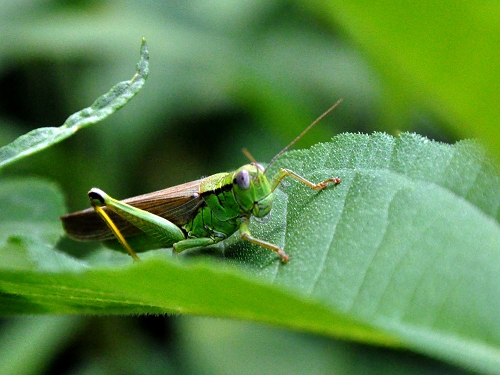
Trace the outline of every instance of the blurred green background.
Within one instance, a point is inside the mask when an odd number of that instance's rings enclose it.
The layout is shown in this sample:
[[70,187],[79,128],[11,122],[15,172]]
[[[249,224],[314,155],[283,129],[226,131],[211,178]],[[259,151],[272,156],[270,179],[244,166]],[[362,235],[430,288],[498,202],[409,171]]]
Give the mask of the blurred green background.
[[[87,208],[87,190],[96,185],[119,199],[149,192],[237,167],[247,161],[240,150],[246,146],[257,160],[267,161],[341,96],[345,103],[296,145],[304,148],[341,132],[412,131],[449,143],[466,136],[482,136],[497,147],[494,119],[498,111],[498,82],[500,62],[497,39],[499,7],[489,2],[472,12],[461,1],[425,2],[410,6],[396,3],[380,6],[362,1],[238,1],[95,1],[3,0],[0,4],[0,146],[34,128],[61,125],[69,115],[87,106],[117,82],[132,78],[142,35],[147,38],[151,55],[150,75],[144,89],[126,107],[101,124],[85,130],[61,144],[7,168],[2,176],[36,175],[55,181],[66,191],[68,211]],[[210,318],[162,317],[15,317],[0,320],[0,371],[11,374],[137,374],[372,373],[461,373],[455,368],[414,354],[335,341],[331,339],[252,324]],[[86,252],[90,248],[63,239],[60,246]]]

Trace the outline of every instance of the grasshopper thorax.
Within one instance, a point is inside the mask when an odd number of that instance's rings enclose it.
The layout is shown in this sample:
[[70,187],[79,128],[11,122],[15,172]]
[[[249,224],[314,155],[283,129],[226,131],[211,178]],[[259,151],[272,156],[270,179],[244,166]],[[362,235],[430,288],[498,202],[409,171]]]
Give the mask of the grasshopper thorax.
[[273,196],[270,184],[264,172],[266,172],[260,163],[252,162],[241,167],[233,173],[233,190],[237,201],[241,208],[246,212],[250,213],[254,216],[260,218],[266,216],[270,211],[272,206]]

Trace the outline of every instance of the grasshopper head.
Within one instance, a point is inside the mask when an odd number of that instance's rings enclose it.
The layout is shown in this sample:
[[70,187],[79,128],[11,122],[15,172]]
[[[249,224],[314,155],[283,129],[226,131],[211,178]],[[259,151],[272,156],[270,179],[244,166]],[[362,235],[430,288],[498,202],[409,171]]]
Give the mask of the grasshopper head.
[[264,173],[264,169],[260,164],[253,162],[250,164],[244,165],[234,172],[233,184],[235,196],[238,202],[245,212],[252,213],[253,216],[261,218],[267,215],[270,211],[272,207],[273,196],[269,182]]

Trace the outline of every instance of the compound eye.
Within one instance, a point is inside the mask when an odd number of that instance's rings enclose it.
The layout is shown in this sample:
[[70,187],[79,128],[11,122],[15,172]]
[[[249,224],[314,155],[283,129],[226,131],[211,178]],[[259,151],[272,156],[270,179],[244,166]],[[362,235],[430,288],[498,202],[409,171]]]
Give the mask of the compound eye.
[[244,169],[239,172],[238,173],[235,178],[235,182],[238,186],[239,188],[243,190],[247,190],[250,186],[250,176],[248,171]]

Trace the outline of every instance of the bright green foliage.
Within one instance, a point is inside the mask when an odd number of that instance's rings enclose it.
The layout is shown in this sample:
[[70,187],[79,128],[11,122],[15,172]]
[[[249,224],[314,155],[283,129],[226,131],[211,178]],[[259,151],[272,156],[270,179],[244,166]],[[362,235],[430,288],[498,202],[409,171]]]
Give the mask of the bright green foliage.
[[[462,137],[476,136],[500,156],[498,89],[500,85],[499,2],[441,1],[397,2],[301,0],[297,1],[189,2],[55,2],[25,0],[0,2],[2,89],[7,100],[1,102],[0,145],[6,144],[33,126],[59,126],[72,110],[85,107],[121,77],[130,77],[126,61],[134,61],[136,39],[145,34],[154,53],[154,78],[130,108],[106,119],[106,124],[78,134],[77,138],[5,168],[0,177],[3,190],[9,175],[39,175],[61,184],[68,207],[64,213],[86,207],[88,189],[96,185],[121,198],[151,191],[240,166],[246,162],[239,151],[246,146],[259,161],[267,161],[338,97],[344,97],[344,105],[297,145],[301,148],[325,140],[342,131],[372,133],[374,129],[394,134],[407,130],[452,143]],[[391,327],[415,350],[462,364],[460,370],[419,355],[412,350],[391,350],[235,320],[187,316],[158,318],[127,316],[13,316],[0,321],[0,374],[41,374],[59,354],[66,363],[68,350],[77,348],[81,367],[70,369],[66,373],[237,374],[465,374],[464,366],[475,373],[498,373],[497,273],[490,271],[499,260],[482,245],[496,233],[484,227],[471,238],[488,233],[466,250],[458,241],[475,227],[471,211],[496,228],[498,173],[490,164],[481,163],[483,150],[468,142],[450,147],[430,142],[425,145],[408,142],[406,155],[420,156],[420,163],[405,162],[414,172],[420,188],[440,189],[454,204],[440,210],[445,219],[427,223],[429,230],[417,238],[404,231],[423,220],[423,214],[436,216],[441,203],[422,193],[421,211],[408,204],[406,223],[389,221],[380,244],[396,236],[410,257],[374,257],[365,280],[382,289],[387,264],[402,259],[394,269],[414,269],[414,279],[398,277],[399,283],[387,283],[383,297],[367,323],[385,320],[384,336]],[[25,219],[10,215],[2,220],[1,290],[25,287],[13,305],[4,299],[1,306],[22,307],[25,313],[41,307],[27,303],[47,290],[33,290],[30,299],[25,298],[28,276],[57,285],[60,273],[45,274],[36,269],[86,269],[95,267],[127,273],[131,258],[110,250],[93,250],[65,239],[60,245],[82,260],[53,251],[51,246],[39,246],[40,257],[31,243],[5,222],[24,221],[23,236],[36,234],[48,240],[60,234],[59,212],[38,221],[34,212],[44,202],[56,208],[62,201],[49,185],[37,201],[25,206]],[[388,204],[387,216],[377,217],[377,200],[386,188],[381,167],[376,180],[368,179],[356,195],[353,184],[342,215],[326,207],[326,218],[336,215],[341,218],[331,237],[341,242],[340,229],[353,231],[350,245],[344,237],[334,281],[344,291],[359,272],[359,262],[372,259],[355,244],[366,238],[354,233],[395,212]],[[315,261],[315,250],[294,251],[285,269],[293,269],[286,281],[275,257],[239,241],[225,249],[225,260],[253,273],[271,278],[274,270],[281,285],[300,285],[308,279],[306,263]],[[289,180],[275,205],[270,228],[256,225],[252,233],[282,245],[287,231],[277,211],[292,212],[288,200],[325,199],[331,191],[316,193],[306,190],[302,198],[288,194],[302,187]],[[417,292],[405,316],[397,307],[397,291],[426,283],[425,297],[436,304],[429,307]],[[169,335],[160,345],[144,338],[143,322],[152,320]],[[446,238],[454,227],[458,233],[446,245],[453,250],[432,252],[437,230]],[[387,153],[372,154],[346,146],[343,152],[355,160],[386,158]],[[142,277],[137,285],[109,285],[119,293],[146,289],[155,282]],[[443,286],[436,281],[438,271],[457,278],[467,275],[450,293],[442,293],[449,278],[443,277]],[[190,251],[178,257],[181,261],[196,259],[204,261],[224,252],[216,249],[201,256]],[[157,287],[167,296],[185,288],[184,279]],[[356,306],[371,299],[367,287],[345,315],[362,314]],[[216,298],[236,303],[225,283],[217,286]],[[92,298],[99,301],[102,278],[88,284]],[[448,165],[435,155],[452,151],[472,155],[453,157]],[[348,173],[336,171],[345,181],[333,190],[345,193]],[[279,308],[284,299],[266,300],[268,310]],[[62,283],[59,297],[66,303],[72,297]],[[142,259],[161,257],[168,250],[141,254]],[[42,235],[37,228],[51,222],[54,231]],[[328,302],[348,305],[337,291]],[[241,289],[237,304],[252,296],[247,289]],[[22,183],[38,191],[36,182],[25,178]],[[373,187],[377,199],[363,200]],[[423,260],[429,265],[415,282]],[[431,312],[441,306],[441,316],[433,320]],[[456,220],[457,207],[466,206],[462,217]],[[307,206],[298,208],[306,222]],[[283,307],[286,312],[299,310],[290,304]],[[260,254],[262,261],[254,261],[250,254]],[[7,197],[19,197],[9,187]],[[222,273],[222,262],[217,263],[215,272]],[[345,326],[342,332],[352,333],[353,326]],[[316,232],[305,227],[299,229],[317,236]],[[311,173],[317,165],[304,164]],[[319,223],[318,214],[307,219]],[[421,155],[421,147],[433,149]],[[317,331],[326,332],[322,322]],[[443,329],[449,315],[449,328]]]
[[[77,260],[53,248],[59,223],[57,216],[62,213],[61,198],[51,185],[38,181],[23,181],[31,188],[22,190],[16,183],[2,183],[2,201],[8,201],[11,208],[0,212],[2,223],[0,235],[2,239],[0,280],[2,313],[160,313],[171,312],[232,317],[261,321],[356,340],[407,347],[474,368],[492,372],[499,366],[500,330],[499,320],[500,234],[497,209],[500,203],[498,190],[499,174],[477,142],[465,141],[452,146],[434,142],[413,134],[403,134],[396,138],[381,133],[372,135],[345,134],[310,149],[286,153],[272,169],[286,166],[312,180],[321,180],[332,175],[340,175],[343,184],[316,193],[294,181],[285,181],[278,194],[269,223],[254,222],[251,229],[255,235],[284,247],[291,259],[285,266],[268,250],[240,241],[234,236],[225,244],[203,251],[191,251],[173,258],[168,249],[142,253],[142,263],[133,263],[128,256],[105,249],[86,259]],[[33,188],[41,193],[29,202],[30,210],[24,208]],[[10,230],[31,220],[31,230]],[[38,225],[37,217],[48,218],[44,225]]]
[[[500,12],[500,3],[495,1],[484,2],[448,0],[436,2],[429,0],[408,3],[392,2],[378,2],[362,0],[338,1],[301,1],[307,7],[313,10],[332,23],[341,27],[357,45],[361,47],[377,68],[393,97],[387,101],[384,116],[399,114],[417,105],[429,108],[448,122],[451,127],[464,136],[481,138],[500,157],[500,134],[497,123],[500,116],[500,108],[497,104],[498,92],[500,85],[500,50],[497,46],[500,27],[497,16]],[[403,126],[399,122],[394,126]]]

